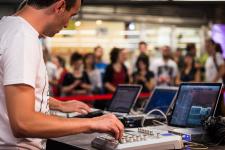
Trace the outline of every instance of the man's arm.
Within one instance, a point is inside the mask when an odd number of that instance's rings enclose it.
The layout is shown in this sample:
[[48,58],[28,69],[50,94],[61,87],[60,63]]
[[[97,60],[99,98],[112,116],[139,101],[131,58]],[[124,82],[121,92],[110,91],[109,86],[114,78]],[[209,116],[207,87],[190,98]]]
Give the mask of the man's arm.
[[35,111],[35,100],[34,89],[27,85],[10,85],[5,87],[6,102],[10,123],[13,133],[17,137],[21,137],[26,138],[24,137],[35,138],[50,138],[76,134],[84,132],[107,132],[115,135],[117,139],[122,137],[123,130],[124,128],[120,121],[112,114],[90,119],[80,119],[76,118],[70,119],[62,118],[54,116],[49,116]]
[[212,81],[214,82],[218,82],[219,79],[223,78],[223,77],[225,73],[225,65],[223,64],[219,66],[217,75],[216,76],[214,80]]
[[84,114],[86,114],[91,111],[90,107],[86,104],[82,102],[75,100],[68,101],[64,102],[57,100],[54,98],[50,97],[49,100],[49,106],[51,110],[55,110],[67,113],[74,112],[78,112]]

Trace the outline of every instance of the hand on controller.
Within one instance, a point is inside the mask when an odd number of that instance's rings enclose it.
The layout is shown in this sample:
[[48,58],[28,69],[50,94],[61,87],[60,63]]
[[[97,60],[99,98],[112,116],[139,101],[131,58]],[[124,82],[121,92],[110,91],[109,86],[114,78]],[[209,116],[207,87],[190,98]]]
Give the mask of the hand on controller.
[[93,132],[108,133],[114,136],[117,140],[122,138],[123,136],[124,128],[123,124],[119,121],[115,115],[111,114],[107,114],[99,117],[96,117],[91,119],[92,121],[91,127],[92,131]]

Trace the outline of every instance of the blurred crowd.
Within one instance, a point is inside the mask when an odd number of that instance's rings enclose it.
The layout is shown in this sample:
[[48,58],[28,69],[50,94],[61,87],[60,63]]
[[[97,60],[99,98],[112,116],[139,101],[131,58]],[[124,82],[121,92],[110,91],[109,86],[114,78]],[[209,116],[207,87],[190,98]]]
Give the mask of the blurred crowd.
[[185,50],[183,49],[179,49],[172,51],[169,46],[163,46],[157,49],[157,57],[152,57],[149,53],[147,42],[141,41],[139,44],[139,49],[130,55],[128,60],[128,52],[129,50],[121,48],[113,48],[110,53],[110,63],[108,64],[102,60],[104,52],[103,48],[100,45],[94,48],[93,53],[89,53],[82,55],[76,52],[70,55],[70,60],[71,72],[66,67],[66,63],[63,57],[59,56],[55,56],[49,57],[48,50],[44,50],[44,56],[48,72],[51,89],[51,96],[66,96],[83,95],[112,93],[114,92],[118,84],[139,84],[143,86],[142,92],[150,92],[156,86],[173,86],[178,85],[182,82],[223,82],[225,72],[224,59],[222,55],[222,50],[220,45],[211,39],[206,40],[205,54],[197,58],[196,53],[196,45],[192,43],[188,44]]

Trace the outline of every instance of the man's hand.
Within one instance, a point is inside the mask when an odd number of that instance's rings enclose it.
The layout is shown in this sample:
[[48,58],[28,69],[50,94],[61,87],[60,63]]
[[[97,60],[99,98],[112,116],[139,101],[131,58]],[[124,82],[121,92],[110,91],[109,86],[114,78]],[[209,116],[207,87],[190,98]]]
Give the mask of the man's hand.
[[86,114],[90,112],[91,111],[90,107],[86,104],[82,102],[75,100],[71,100],[73,101],[61,102],[61,111],[66,113],[73,112],[78,112],[82,114]]
[[123,135],[124,129],[124,128],[123,124],[119,121],[115,115],[111,114],[106,114],[108,115],[99,116],[101,117],[96,117],[91,119],[91,132],[92,132],[108,133],[112,135],[117,139],[121,139]]
[[78,112],[82,114],[86,114],[91,111],[89,106],[86,104],[82,102],[75,100],[68,101],[64,102],[59,101],[51,97],[49,100],[49,105],[50,109],[54,110],[58,110],[66,113],[74,112]]

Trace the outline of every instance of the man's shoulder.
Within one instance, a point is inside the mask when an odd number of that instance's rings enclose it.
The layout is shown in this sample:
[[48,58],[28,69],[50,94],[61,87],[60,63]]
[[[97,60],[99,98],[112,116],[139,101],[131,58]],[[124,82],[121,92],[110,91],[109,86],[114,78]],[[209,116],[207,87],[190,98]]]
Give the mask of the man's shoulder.
[[3,36],[4,34],[6,39],[8,35],[9,38],[12,38],[12,34],[14,36],[23,36],[28,35],[32,36],[34,35],[32,30],[30,30],[29,26],[28,28],[28,24],[25,23],[21,18],[13,16],[9,16],[7,17],[3,17],[1,21],[0,22],[0,32]]
[[177,66],[176,62],[174,60],[170,59],[168,63],[169,65],[173,66]]

